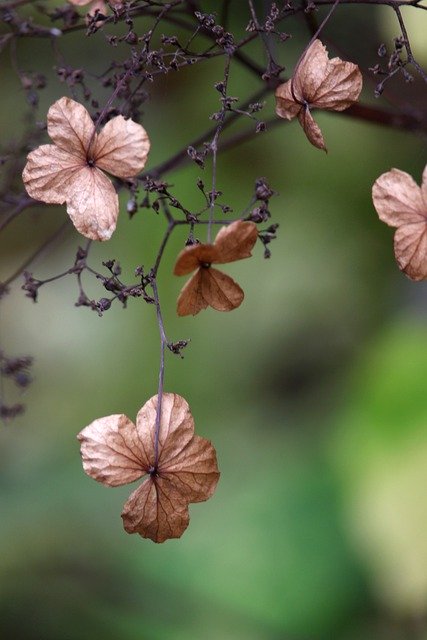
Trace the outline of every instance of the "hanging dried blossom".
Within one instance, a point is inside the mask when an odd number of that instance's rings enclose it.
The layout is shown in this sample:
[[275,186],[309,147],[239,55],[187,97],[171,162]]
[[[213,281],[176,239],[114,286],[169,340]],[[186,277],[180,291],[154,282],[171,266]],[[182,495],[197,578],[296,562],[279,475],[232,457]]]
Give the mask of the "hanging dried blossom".
[[160,426],[156,448],[156,422],[158,395],[152,397],[139,411],[135,424],[124,415],[112,415],[96,420],[82,430],[78,436],[80,442],[83,467],[87,475],[107,486],[118,486],[133,482],[148,474],[147,479],[131,494],[122,511],[123,526],[128,533],[135,533],[159,543],[171,538],[180,538],[189,524],[188,504],[204,501],[211,497],[219,479],[215,449],[209,441],[194,434],[194,421],[187,403],[180,395],[165,392],[162,397]]
[[148,135],[142,126],[121,116],[111,119],[103,128],[99,134],[95,132],[95,126],[84,106],[64,96],[50,107],[47,119],[49,135],[55,144],[42,145],[30,153],[23,174],[23,180],[28,194],[34,199],[53,204],[67,203],[67,211],[76,229],[85,237],[95,240],[108,240],[115,230],[119,209],[118,196],[111,181],[101,170],[123,179],[137,175],[145,165],[150,146]]
[[394,168],[388,172],[383,174],[375,181],[372,191],[373,202],[380,219],[390,226],[397,228],[394,238],[394,251],[399,268],[406,273],[408,277],[416,281],[427,279],[427,164],[423,173],[421,188],[417,184],[409,174]]
[[277,88],[276,93],[276,112],[278,116],[290,120],[297,117],[309,141],[318,148],[327,151],[321,130],[311,115],[311,108],[318,108],[326,110],[341,111],[346,109],[356,102],[362,89],[362,75],[357,65],[337,58],[328,59],[328,52],[320,40],[316,39],[309,47],[298,65],[292,78]]
[[182,289],[178,298],[177,311],[179,316],[194,315],[209,306],[219,311],[230,311],[240,306],[244,298],[244,293],[241,288],[232,278],[211,266],[213,264],[224,264],[252,256],[251,251],[258,237],[257,227],[254,223],[238,220],[220,230],[213,244],[196,244],[185,248],[178,256],[174,270],[175,275],[186,275],[196,270],[194,274]]

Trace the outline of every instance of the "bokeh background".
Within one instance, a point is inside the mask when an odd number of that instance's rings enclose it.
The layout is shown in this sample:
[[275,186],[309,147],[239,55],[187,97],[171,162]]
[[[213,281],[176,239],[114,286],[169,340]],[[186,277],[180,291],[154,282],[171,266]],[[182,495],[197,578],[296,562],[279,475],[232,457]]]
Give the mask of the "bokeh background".
[[[310,146],[297,123],[284,124],[219,157],[218,183],[224,199],[237,213],[248,204],[256,177],[265,176],[279,195],[272,200],[273,221],[281,224],[268,261],[259,245],[251,258],[226,269],[245,288],[245,304],[229,315],[207,310],[195,318],[177,318],[174,305],[183,281],[171,275],[173,262],[185,238],[178,230],[170,241],[160,272],[159,289],[169,340],[192,338],[183,359],[167,355],[165,388],[183,395],[191,405],[198,433],[215,442],[222,476],[215,495],[208,503],[190,506],[191,524],[182,538],[159,545],[124,533],[119,512],[132,487],[106,489],[83,474],[75,434],[95,418],[121,411],[133,418],[141,405],[156,392],[159,344],[154,308],[133,300],[126,311],[115,307],[101,318],[84,308],[76,308],[77,288],[71,277],[41,289],[38,304],[24,297],[18,283],[0,307],[0,347],[12,355],[34,355],[34,382],[24,396],[27,414],[0,428],[0,637],[21,640],[330,640],[406,640],[427,638],[427,284],[410,282],[396,269],[392,249],[392,230],[379,222],[371,202],[371,185],[380,174],[395,166],[412,174],[419,183],[426,160],[425,140],[408,133],[386,129],[333,114],[317,115],[329,148],[328,156]],[[208,116],[219,107],[213,83],[222,77],[222,61],[211,61],[163,78],[153,86],[142,120],[153,141],[149,169],[211,126]],[[376,49],[400,33],[392,10],[355,6],[341,7],[325,33],[344,56],[359,62],[364,72],[377,61]],[[91,264],[118,257],[129,281],[137,264],[151,265],[164,229],[163,220],[146,209],[129,221],[123,211],[113,240],[94,249]],[[66,216],[63,206],[30,210],[2,234],[0,280],[6,278]],[[3,141],[18,137],[25,126],[26,100],[6,49],[0,55],[1,99],[0,118]],[[21,70],[47,72],[50,84],[41,94],[38,116],[43,122],[48,106],[67,91],[54,74],[50,40],[20,41],[16,56]],[[87,40],[79,32],[58,42],[65,61],[96,73],[105,68],[108,55],[124,56],[127,51],[106,46],[102,32]],[[32,267],[36,277],[45,278],[70,266],[80,239],[73,230]],[[210,171],[188,166],[166,177],[189,209],[201,208],[201,195],[194,183],[199,175],[209,184]],[[284,27],[295,37],[275,50],[289,71],[308,38],[307,26],[299,18]],[[408,8],[405,14],[416,57],[427,65],[424,12]],[[381,105],[409,98],[419,107],[426,98],[425,85],[418,77],[413,85],[392,84]],[[231,77],[231,94],[246,98],[260,83],[235,63]],[[233,28],[241,31],[247,17],[246,2],[231,2]],[[374,81],[366,81],[364,101],[373,102]],[[103,291],[87,281],[88,293],[99,299]],[[248,50],[262,62],[262,50],[257,44]],[[267,97],[266,113],[274,113],[273,95]]]

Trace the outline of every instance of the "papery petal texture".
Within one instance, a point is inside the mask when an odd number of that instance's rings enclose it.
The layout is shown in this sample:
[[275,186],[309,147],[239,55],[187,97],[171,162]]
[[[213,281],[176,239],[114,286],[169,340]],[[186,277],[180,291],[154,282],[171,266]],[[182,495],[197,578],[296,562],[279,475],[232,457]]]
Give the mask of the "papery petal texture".
[[124,414],[115,414],[94,421],[86,427],[79,433],[78,438],[81,444],[81,451],[83,466],[85,473],[97,481],[110,486],[118,486],[132,482],[140,478],[147,473],[149,467],[147,453],[139,439],[137,430],[134,424]]
[[206,269],[202,268],[199,268],[183,287],[178,297],[177,306],[177,312],[179,316],[194,315],[198,314],[202,310],[208,308],[208,303],[203,295],[202,284]]
[[301,102],[297,102],[292,94],[292,81],[290,80],[278,86],[276,90],[276,112],[278,116],[286,119],[291,120],[298,115],[302,107]]
[[414,223],[418,223],[427,218],[427,208],[420,187],[409,174],[398,169],[392,169],[379,177],[373,185],[372,194],[374,205],[381,220],[391,226],[397,227],[403,224]]
[[221,228],[215,239],[215,245],[217,256],[212,262],[223,264],[239,260],[250,257],[252,254],[251,252],[258,238],[258,232],[255,223],[241,220],[237,220],[229,225]]
[[157,543],[161,543],[169,539],[181,537],[189,523],[188,503],[174,486],[170,480],[165,478],[148,478],[142,485],[133,492],[125,504],[121,516],[123,520],[123,525],[128,534],[137,533],[145,538],[149,538]]
[[73,183],[73,188],[67,196],[67,211],[75,227],[81,234],[90,239],[104,241],[110,238],[116,227],[119,208],[118,196],[111,181],[101,171],[94,167],[84,167],[79,174],[78,184]]
[[322,84],[327,73],[329,60],[326,48],[319,39],[316,39],[307,50],[303,58],[297,68],[293,78],[293,91],[297,100],[311,102]]
[[427,279],[427,165],[423,173],[423,180],[421,189],[409,174],[397,169],[393,169],[381,175],[375,182],[372,189],[372,196],[374,205],[380,219],[392,227],[397,227],[394,239],[394,250],[396,259],[400,268],[412,279],[417,281]]
[[394,239],[394,248],[396,259],[400,269],[404,271],[411,279],[418,281],[427,279],[427,223],[423,223],[403,225],[397,229]]
[[212,267],[203,271],[202,275],[201,288],[202,296],[209,306],[219,311],[230,311],[240,306],[244,298],[244,293],[240,286],[229,276]]
[[95,136],[95,126],[88,112],[83,105],[67,97],[63,97],[54,103],[50,108],[48,112],[47,121],[48,134],[58,147],[79,158],[86,161],[90,143]]
[[148,135],[144,128],[130,119],[126,120],[121,116],[117,116],[108,122],[98,135],[94,151],[96,166],[120,178],[128,178],[137,175],[145,166],[150,146]]
[[[187,402],[181,396],[171,393],[164,393],[162,399],[158,449],[158,467],[161,471],[165,463],[176,456],[191,440],[194,434],[194,421]],[[137,415],[136,424],[140,440],[146,451],[152,451],[151,458],[153,458],[155,442],[155,432],[158,396],[154,396],[146,402]]]
[[359,97],[362,87],[363,82],[362,75],[357,65],[350,62],[343,61],[338,58],[335,58],[329,61],[324,79],[309,102],[313,107],[329,110],[341,111],[346,109],[356,102]]
[[314,119],[311,113],[309,107],[305,108],[302,108],[298,116],[298,119],[308,139],[312,145],[322,150],[326,151],[326,147],[323,135],[321,130],[319,126]]
[[34,199],[53,204],[62,204],[67,200],[68,194],[72,191],[79,179],[79,173],[86,167],[79,158],[74,156],[54,145],[42,145],[30,153],[22,175],[24,184],[28,194]]

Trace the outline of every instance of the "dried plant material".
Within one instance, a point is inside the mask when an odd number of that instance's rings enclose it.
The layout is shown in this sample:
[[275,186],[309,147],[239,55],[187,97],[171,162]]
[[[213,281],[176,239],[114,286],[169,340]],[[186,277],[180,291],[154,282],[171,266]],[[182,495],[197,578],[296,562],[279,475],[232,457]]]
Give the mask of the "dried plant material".
[[290,120],[297,116],[309,141],[318,148],[327,151],[321,130],[311,115],[311,108],[318,108],[326,110],[341,111],[346,109],[356,102],[362,89],[362,75],[357,65],[337,58],[328,59],[328,52],[320,40],[316,39],[310,46],[297,66],[293,76],[290,80],[278,87],[276,91],[276,112],[278,116]]
[[118,116],[109,121],[98,135],[95,131],[95,126],[84,106],[64,96],[50,107],[47,119],[49,135],[55,144],[42,145],[30,153],[23,174],[23,180],[28,194],[34,199],[53,204],[67,203],[67,211],[75,227],[82,235],[93,240],[108,240],[116,228],[119,206],[117,194],[111,181],[100,169],[120,178],[129,178],[138,174],[145,165],[150,146],[148,135],[141,125]]
[[[106,14],[108,7],[106,0],[68,0],[69,3],[78,6],[85,6],[89,5],[87,13],[91,16],[94,16],[97,10],[104,15]],[[122,0],[109,0],[109,5],[118,5],[122,4]]]
[[417,281],[427,279],[427,164],[423,173],[421,188],[420,188],[410,175],[398,169],[394,168],[388,172],[383,174],[375,181],[372,191],[373,202],[380,219],[390,226],[397,228],[394,238],[394,252],[399,267],[410,278]]
[[213,264],[223,264],[250,257],[252,249],[258,237],[257,227],[254,223],[238,220],[220,230],[213,244],[197,244],[187,247],[179,254],[174,270],[174,274],[179,276],[188,274],[196,270],[194,274],[182,289],[178,298],[177,311],[179,316],[195,315],[209,306],[219,311],[230,311],[240,306],[244,298],[244,292],[232,278],[211,266]]
[[148,474],[148,478],[131,494],[122,511],[123,526],[128,533],[137,533],[156,542],[163,542],[168,539],[181,537],[189,522],[188,503],[205,501],[212,496],[219,478],[215,449],[209,441],[194,434],[194,421],[187,403],[180,395],[165,392],[162,397],[160,428],[158,434],[158,453],[156,462],[156,417],[158,396],[152,397],[139,411],[135,424],[124,415],[112,415],[96,420],[82,430],[78,436],[80,442],[83,467],[87,475],[107,486],[118,486],[132,482]]

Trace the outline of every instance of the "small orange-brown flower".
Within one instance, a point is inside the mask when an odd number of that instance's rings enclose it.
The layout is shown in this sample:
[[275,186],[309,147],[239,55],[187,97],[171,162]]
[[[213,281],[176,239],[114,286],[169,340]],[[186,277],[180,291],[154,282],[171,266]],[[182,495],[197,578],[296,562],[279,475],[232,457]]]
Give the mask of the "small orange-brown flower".
[[118,196],[111,181],[101,170],[121,178],[129,178],[138,174],[145,165],[150,146],[148,135],[142,126],[121,116],[111,119],[97,135],[95,125],[84,106],[65,96],[50,107],[47,119],[48,133],[55,144],[42,145],[30,153],[23,174],[23,181],[29,195],[34,199],[53,204],[67,203],[67,211],[76,229],[85,237],[95,240],[108,240],[115,230],[119,209]]
[[321,130],[311,115],[311,108],[317,108],[328,110],[341,111],[346,109],[356,102],[362,89],[362,75],[357,65],[344,61],[339,58],[328,59],[328,52],[320,40],[316,39],[307,50],[297,67],[293,77],[276,89],[276,112],[278,116],[290,120],[297,117],[309,141],[318,148],[327,151]]
[[178,298],[177,311],[179,316],[194,315],[209,306],[219,311],[230,311],[240,306],[244,298],[244,292],[232,278],[211,266],[213,264],[223,264],[249,257],[258,235],[256,225],[252,222],[238,220],[220,230],[213,244],[197,244],[187,247],[179,254],[174,269],[174,274],[179,276],[188,274],[196,270],[194,274],[182,289]]
[[219,477],[215,449],[209,441],[194,434],[194,421],[187,403],[180,395],[165,392],[162,397],[161,416],[156,463],[156,419],[158,396],[152,397],[139,411],[135,424],[124,415],[112,415],[94,421],[79,433],[78,438],[81,443],[81,452],[84,470],[90,477],[107,486],[118,486],[133,482],[148,474],[148,478],[131,494],[122,511],[123,526],[128,533],[135,533],[159,543],[171,538],[180,538],[189,524],[188,504],[208,500],[215,490]]
[[397,228],[394,238],[394,249],[396,260],[400,269],[406,273],[408,277],[416,281],[427,279],[427,164],[424,169],[421,189],[409,174],[394,168],[383,174],[375,181],[372,191],[373,202],[380,219],[390,226]]

